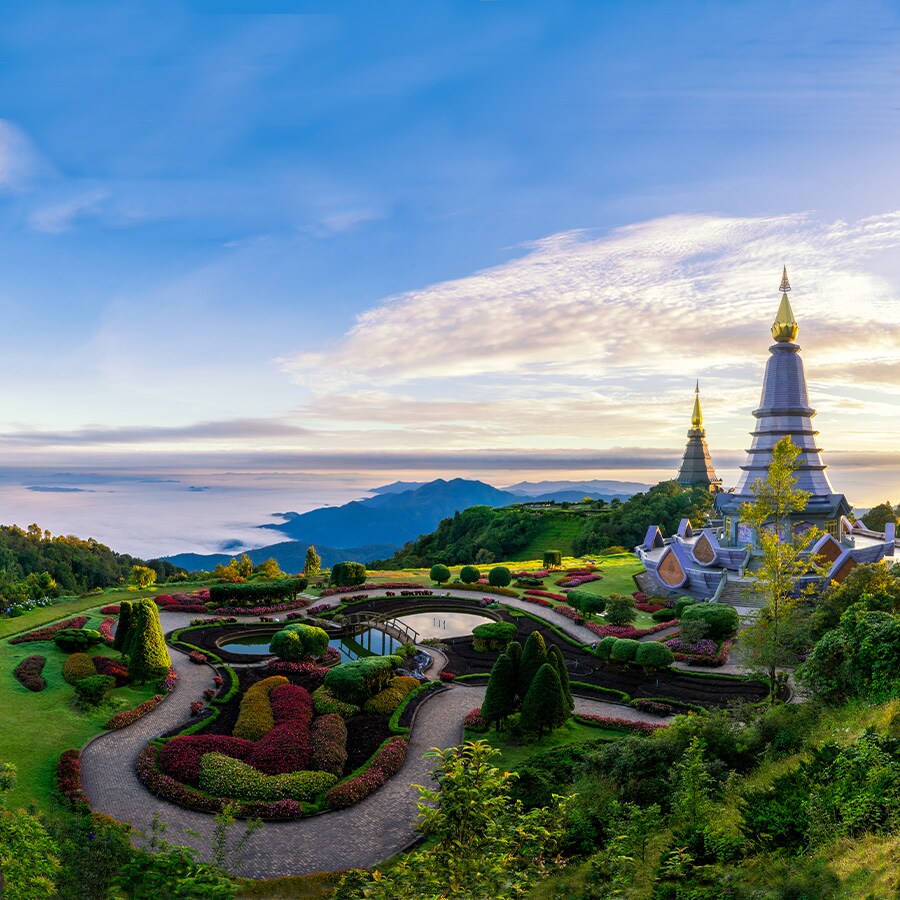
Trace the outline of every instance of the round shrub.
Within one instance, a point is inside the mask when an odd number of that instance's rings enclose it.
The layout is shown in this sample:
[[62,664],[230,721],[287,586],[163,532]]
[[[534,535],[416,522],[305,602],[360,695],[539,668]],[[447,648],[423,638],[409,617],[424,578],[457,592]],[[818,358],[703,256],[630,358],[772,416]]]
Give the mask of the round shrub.
[[579,589],[573,589],[567,593],[567,603],[584,615],[598,614],[603,612],[606,608],[606,599],[598,595],[588,591]]
[[206,754],[215,753],[242,760],[250,754],[254,747],[254,742],[228,735],[200,735],[175,736],[163,745],[159,758],[162,771],[178,781],[195,786],[199,783],[200,766],[201,760]]
[[108,693],[115,686],[115,679],[109,675],[94,675],[77,681],[74,686],[76,696],[81,703],[88,705],[97,705],[103,701]]
[[348,561],[336,563],[331,570],[330,582],[332,586],[338,586],[343,587],[360,585],[365,583],[366,577],[366,569],[363,563]]
[[442,564],[437,564],[431,567],[429,578],[437,584],[442,584],[450,580],[451,573],[448,567]]
[[505,649],[508,643],[517,636],[517,628],[515,624],[502,621],[497,621],[478,625],[473,630],[473,646],[476,651],[483,652]]
[[386,688],[367,701],[363,708],[363,711],[385,715],[391,715],[410,692],[419,686],[418,679],[408,676],[397,676],[390,681]]
[[470,584],[477,582],[480,577],[480,572],[474,565],[465,565],[460,571],[460,579],[463,583]]
[[707,626],[707,637],[713,640],[720,641],[734,636],[737,632],[739,624],[739,618],[735,608],[726,604],[714,603],[701,603],[688,606],[684,611],[681,617],[685,623],[693,621],[704,621]]
[[314,709],[317,716],[322,716],[334,714],[347,718],[359,712],[359,706],[338,700],[329,689],[323,685],[312,693]]
[[396,656],[373,656],[358,659],[341,664],[329,670],[323,685],[339,700],[361,706],[371,697],[387,686],[394,674],[394,669],[403,662]]
[[312,769],[325,771],[341,777],[347,762],[347,728],[341,716],[337,714],[327,714],[318,717],[314,722],[311,728],[311,741],[312,745],[310,765]]
[[651,618],[656,622],[666,622],[676,619],[676,613],[671,609],[661,609],[651,614]]
[[303,770],[309,767],[311,752],[311,742],[309,726],[301,721],[293,720],[274,727],[255,743],[253,750],[246,759],[247,764],[268,775],[278,775]]
[[636,640],[632,639],[619,638],[615,640],[610,652],[610,660],[621,663],[626,663],[634,661],[641,643]]
[[613,636],[606,636],[600,640],[594,650],[595,655],[602,660],[608,660],[613,646],[619,639]]
[[543,552],[543,566],[547,569],[562,566],[562,555],[560,550],[549,550]]
[[99,631],[81,628],[77,629],[73,628],[60,630],[54,634],[53,639],[57,647],[64,652],[69,653],[80,652],[82,653],[91,647],[102,643],[103,639]]
[[290,684],[285,676],[271,676],[255,683],[246,690],[240,704],[238,717],[233,730],[233,736],[254,741],[258,740],[274,727],[275,723],[269,695],[277,686]]
[[310,800],[323,791],[332,787],[337,781],[335,775],[325,772],[298,771],[275,776],[265,775],[240,760],[217,753],[210,753],[202,758],[199,779],[201,789],[212,795],[251,801],[273,801],[285,798],[300,800]]
[[609,624],[618,626],[630,624],[636,616],[635,602],[632,596],[613,594],[607,599],[606,606],[606,619]]
[[275,724],[280,725],[290,721],[296,721],[308,727],[313,719],[313,704],[311,696],[305,688],[291,684],[284,684],[274,688],[269,694],[269,698]]
[[98,674],[92,658],[88,654],[81,652],[75,652],[68,656],[63,666],[62,674],[65,681],[73,685],[84,679]]
[[490,571],[488,577],[489,584],[496,587],[505,587],[509,585],[512,579],[510,570],[504,566],[495,566]]
[[674,661],[674,654],[668,647],[661,643],[649,641],[651,642],[640,642],[635,655],[634,660],[637,664],[647,668],[668,668]]
[[286,661],[295,662],[322,657],[326,653],[329,643],[329,637],[326,631],[319,627],[298,623],[293,623],[286,626],[280,631],[273,635],[269,648],[271,653]]
[[688,596],[677,598],[674,609],[676,618],[681,619],[684,609],[689,606],[697,603],[696,599]]

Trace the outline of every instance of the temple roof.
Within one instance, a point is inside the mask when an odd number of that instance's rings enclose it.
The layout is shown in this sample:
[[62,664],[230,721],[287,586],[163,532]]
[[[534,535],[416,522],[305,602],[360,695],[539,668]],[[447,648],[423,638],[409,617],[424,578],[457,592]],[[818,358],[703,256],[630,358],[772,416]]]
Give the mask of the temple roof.
[[716,476],[706,441],[699,395],[699,381],[695,388],[695,397],[687,445],[676,481],[684,486],[705,486],[712,490],[719,490],[722,480]]

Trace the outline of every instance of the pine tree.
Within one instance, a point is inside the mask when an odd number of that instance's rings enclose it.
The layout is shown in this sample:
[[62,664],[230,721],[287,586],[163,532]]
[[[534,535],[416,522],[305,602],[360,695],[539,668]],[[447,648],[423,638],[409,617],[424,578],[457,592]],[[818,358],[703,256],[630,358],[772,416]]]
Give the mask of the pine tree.
[[548,649],[548,662],[552,664],[557,673],[566,702],[567,707],[570,711],[574,709],[574,702],[571,691],[569,674],[562,654],[558,646],[551,644]]
[[519,666],[518,692],[520,697],[524,699],[528,692],[533,679],[543,664],[547,662],[547,655],[546,644],[542,635],[538,631],[533,631],[526,641]]
[[123,655],[127,655],[127,646],[129,638],[129,633],[134,625],[134,606],[130,600],[123,600],[120,605],[119,617],[113,642],[113,649],[118,651]]
[[517,703],[521,700],[522,695],[517,691],[520,683],[520,667],[523,650],[521,644],[517,641],[510,641],[504,652],[506,656],[510,659],[513,669],[514,677],[514,683],[517,696]]
[[307,576],[319,575],[321,564],[321,557],[316,551],[314,545],[310,545],[307,551],[306,556],[303,574]]
[[502,726],[504,721],[516,709],[516,683],[512,660],[502,653],[497,659],[492,669],[481,710],[481,716],[488,725],[495,725],[499,730]]
[[139,683],[165,676],[171,665],[171,661],[164,637],[156,605],[150,599],[144,599],[139,604],[128,651],[129,661],[129,670],[133,679]]
[[538,670],[534,678],[522,704],[521,725],[524,731],[537,733],[539,737],[543,735],[545,729],[549,731],[563,724],[568,717],[569,712],[562,687],[554,666],[545,662]]

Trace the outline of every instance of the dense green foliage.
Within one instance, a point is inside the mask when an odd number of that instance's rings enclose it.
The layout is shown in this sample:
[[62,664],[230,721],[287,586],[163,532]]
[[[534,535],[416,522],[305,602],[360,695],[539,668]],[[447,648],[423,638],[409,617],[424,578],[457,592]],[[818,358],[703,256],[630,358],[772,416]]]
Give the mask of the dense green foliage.
[[308,579],[301,577],[265,580],[242,583],[233,583],[215,584],[210,587],[210,601],[217,606],[231,606],[235,607],[276,604],[295,600],[298,594],[306,588]]
[[133,626],[130,631],[126,653],[129,671],[133,679],[139,684],[157,678],[165,676],[172,662],[165,641],[156,604],[145,598],[138,604]]
[[66,653],[84,652],[91,647],[102,643],[103,639],[102,635],[94,629],[80,628],[61,629],[53,635],[53,640],[58,649]]
[[558,676],[568,711],[574,710],[574,700],[572,695],[569,675],[563,655],[558,646],[551,644],[548,649],[548,661],[554,668]]
[[481,717],[487,725],[497,725],[501,727],[506,719],[516,710],[516,698],[517,692],[516,673],[513,661],[509,656],[504,653],[499,655],[492,669],[481,710]]
[[478,568],[472,565],[466,565],[461,568],[460,573],[460,581],[466,584],[473,584],[479,580],[480,576],[480,572]]
[[530,686],[532,681],[540,667],[547,662],[547,652],[546,643],[542,635],[537,631],[533,631],[526,640],[518,667],[518,693],[520,698],[524,698]]
[[612,662],[625,663],[635,661],[637,652],[641,644],[637,640],[624,638],[617,638],[611,648],[609,658]]
[[473,630],[473,645],[475,650],[480,652],[504,650],[506,646],[517,635],[517,626],[511,622],[497,621],[478,625]]
[[321,567],[321,558],[312,544],[307,550],[304,565],[303,574],[308,577],[318,575]]
[[549,662],[540,667],[534,677],[523,700],[520,721],[522,729],[526,732],[542,735],[545,730],[551,730],[565,722],[569,715],[570,710],[567,697],[561,684],[556,668]]
[[714,603],[709,602],[690,605],[684,608],[681,619],[684,624],[693,621],[703,621],[707,627],[705,636],[713,640],[720,641],[732,637],[737,633],[739,618],[735,608],[726,604]]
[[661,643],[653,641],[640,642],[635,655],[634,660],[636,664],[648,668],[668,668],[674,661],[674,654],[667,646]]
[[506,587],[511,583],[512,577],[509,568],[502,566],[495,566],[489,571],[488,578],[489,584],[495,587]]
[[386,687],[388,683],[393,677],[395,668],[402,663],[399,656],[371,656],[350,661],[329,669],[323,684],[339,701],[361,706],[371,697]]
[[634,620],[636,616],[635,602],[632,596],[618,594],[612,594],[607,598],[605,606],[606,612],[606,620],[608,624],[621,626],[628,624]]
[[684,596],[676,600],[674,609],[676,618],[680,619],[682,617],[684,610],[688,607],[698,602],[694,597]]
[[366,577],[366,567],[362,563],[351,561],[347,561],[334,564],[331,569],[330,582],[332,586],[353,586],[365,583]]
[[274,634],[270,643],[270,651],[281,659],[290,662],[297,662],[324,656],[328,648],[329,637],[326,631],[318,627],[299,623],[290,623],[278,632]]
[[562,563],[562,553],[558,550],[548,550],[543,552],[543,564],[544,568],[548,568],[560,567]]
[[134,604],[128,600],[123,600],[120,604],[120,610],[113,641],[113,648],[123,654],[126,652],[128,642],[130,638],[130,632],[135,620],[135,613]]
[[589,618],[593,615],[601,613],[606,609],[606,598],[583,589],[573,589],[568,592],[566,601],[570,606]]
[[888,500],[873,507],[864,515],[863,522],[866,527],[874,531],[880,532],[884,532],[886,523],[892,523],[897,524],[900,514],[897,509]]
[[445,565],[439,563],[432,566],[429,575],[432,581],[439,585],[445,583],[450,580],[451,574],[450,569]]

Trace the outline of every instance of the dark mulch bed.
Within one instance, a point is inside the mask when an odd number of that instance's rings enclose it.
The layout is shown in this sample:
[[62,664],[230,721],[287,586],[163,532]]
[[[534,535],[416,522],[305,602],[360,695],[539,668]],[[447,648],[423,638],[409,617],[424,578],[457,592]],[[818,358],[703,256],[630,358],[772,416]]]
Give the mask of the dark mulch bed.
[[389,716],[361,713],[350,717],[346,721],[348,736],[347,742],[348,758],[344,774],[349,774],[371,757],[385,739],[390,736],[389,725]]
[[411,699],[402,712],[399,721],[400,726],[406,728],[410,727],[414,717],[416,709],[427,699],[437,693],[447,690],[446,686],[439,682],[432,682],[429,686],[429,690],[423,690]]
[[[239,634],[252,632],[274,634],[282,628],[288,622],[282,621],[277,623],[251,623],[227,624],[205,627],[198,627],[183,634],[180,640],[206,652],[215,654],[225,662],[245,664],[256,661],[263,662],[266,656],[252,656],[248,654],[235,654],[217,647],[216,642],[225,637],[233,638]],[[171,634],[165,637],[170,638]]]

